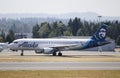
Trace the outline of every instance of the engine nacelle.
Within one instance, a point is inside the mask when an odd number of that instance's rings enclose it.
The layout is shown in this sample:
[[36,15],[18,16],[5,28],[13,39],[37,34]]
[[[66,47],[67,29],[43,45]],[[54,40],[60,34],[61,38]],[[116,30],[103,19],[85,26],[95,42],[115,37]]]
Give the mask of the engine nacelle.
[[42,53],[47,54],[51,54],[53,52],[53,48],[42,48],[44,49],[36,50],[35,49],[35,53],[39,54]]
[[35,50],[35,53],[39,54],[44,52],[44,50],[42,49],[40,50]]
[[44,54],[51,54],[53,52],[53,48],[44,48]]

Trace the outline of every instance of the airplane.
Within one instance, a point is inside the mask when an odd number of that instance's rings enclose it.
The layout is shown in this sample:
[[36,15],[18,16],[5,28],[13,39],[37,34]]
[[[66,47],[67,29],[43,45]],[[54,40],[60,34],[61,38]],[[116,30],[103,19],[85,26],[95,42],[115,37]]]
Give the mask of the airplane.
[[11,43],[9,45],[10,50],[17,51],[17,50],[21,50],[21,56],[23,56],[24,49],[25,50],[35,50],[35,54],[36,53],[53,54],[51,55],[55,56],[57,55],[57,51],[58,52],[58,56],[62,56],[62,55],[61,51],[68,50],[79,50],[91,48],[101,46],[107,44],[111,43],[110,42],[106,40],[106,36],[108,25],[104,24],[96,31],[96,32],[91,38],[87,39],[62,39],[46,38],[37,38],[33,39],[35,38],[28,39],[30,38],[24,39],[19,39],[15,40]]
[[0,52],[3,51],[6,47],[7,49],[8,44],[9,43],[0,43]]

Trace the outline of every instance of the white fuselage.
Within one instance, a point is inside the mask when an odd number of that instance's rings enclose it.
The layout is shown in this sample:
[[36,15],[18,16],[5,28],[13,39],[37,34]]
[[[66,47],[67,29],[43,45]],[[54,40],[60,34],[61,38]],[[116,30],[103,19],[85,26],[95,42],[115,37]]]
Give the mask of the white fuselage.
[[69,48],[70,49],[77,47],[81,47],[87,42],[85,41],[89,41],[89,39],[17,39],[19,40],[15,40],[14,42],[9,45],[10,49],[15,50],[39,50],[45,48],[55,48],[53,47],[57,48],[56,47],[67,49]]
[[105,24],[103,24],[95,33],[91,38],[87,39],[56,39],[52,38],[38,39],[20,39],[14,40],[10,45],[9,43],[9,48],[14,51],[21,50],[21,56],[23,56],[23,50],[35,50],[36,53],[42,53],[49,54],[53,54],[53,56],[56,56],[56,52],[60,52],[57,54],[60,56],[62,56],[62,53],[59,51],[66,50],[79,50],[84,49],[91,48],[104,45],[107,44],[111,43],[110,42],[105,40],[106,36],[107,28],[108,26]]

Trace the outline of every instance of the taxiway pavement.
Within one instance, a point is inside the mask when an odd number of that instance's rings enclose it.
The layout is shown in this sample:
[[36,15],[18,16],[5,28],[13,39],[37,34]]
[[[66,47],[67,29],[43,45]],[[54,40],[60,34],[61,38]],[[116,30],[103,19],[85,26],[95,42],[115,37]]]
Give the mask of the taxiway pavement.
[[120,62],[1,62],[0,65],[0,70],[120,70]]

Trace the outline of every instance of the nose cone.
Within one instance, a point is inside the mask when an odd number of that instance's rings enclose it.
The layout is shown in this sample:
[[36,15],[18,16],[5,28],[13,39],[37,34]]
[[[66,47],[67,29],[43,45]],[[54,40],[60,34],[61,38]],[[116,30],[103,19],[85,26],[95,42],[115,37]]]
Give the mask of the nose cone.
[[8,48],[10,48],[11,49],[13,45],[12,44],[11,42],[8,46]]
[[15,43],[11,43],[8,45],[8,49],[9,48],[12,50],[17,48],[17,45],[13,44]]

